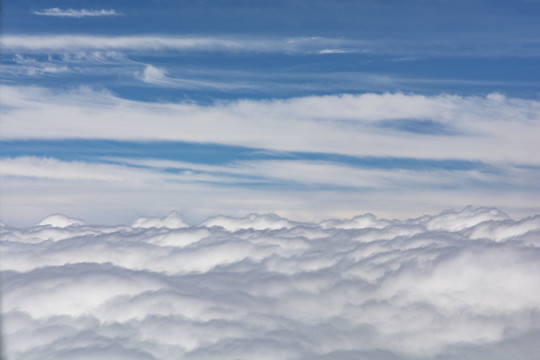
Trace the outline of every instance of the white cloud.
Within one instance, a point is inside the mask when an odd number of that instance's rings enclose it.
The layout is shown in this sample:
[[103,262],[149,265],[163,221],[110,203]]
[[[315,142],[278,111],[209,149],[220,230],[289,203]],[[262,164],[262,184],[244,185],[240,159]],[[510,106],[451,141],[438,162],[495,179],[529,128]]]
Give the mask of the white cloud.
[[319,54],[342,54],[355,52],[354,50],[346,49],[324,49],[319,51]]
[[[247,52],[296,54],[317,54],[360,53],[399,56],[401,60],[411,58],[441,56],[484,56],[538,56],[538,44],[528,39],[521,41],[504,39],[494,42],[487,42],[472,38],[463,40],[460,49],[456,51],[456,42],[440,39],[435,42],[431,41],[379,39],[364,39],[312,37],[294,37],[290,38],[266,37],[211,36],[205,35],[185,37],[161,35],[96,36],[83,34],[65,35],[34,35],[4,34],[0,40],[3,50],[9,52],[14,50],[55,52],[62,51],[90,50],[95,49],[104,50],[108,49],[138,51],[146,50],[163,51],[208,51]],[[82,15],[84,10],[50,10],[48,14]],[[97,10],[94,14],[103,16],[108,11],[112,15],[122,15],[114,10]],[[86,10],[86,14],[90,14],[92,10]]]
[[149,65],[145,65],[145,68],[141,71],[135,73],[135,76],[146,83],[157,86],[176,88],[195,89],[207,88],[224,90],[241,89],[252,88],[254,85],[242,84],[235,82],[229,82],[209,81],[197,80],[186,78],[176,78],[168,76],[166,69]]
[[[399,217],[411,213],[411,208],[417,209],[415,214],[441,209],[441,205],[459,207],[472,203],[502,207],[514,215],[524,216],[538,212],[538,183],[533,180],[539,175],[537,170],[512,168],[494,171],[429,169],[385,169],[356,167],[352,165],[306,160],[249,160],[219,165],[147,159],[117,158],[95,159],[91,162],[63,161],[53,158],[17,157],[0,159],[2,202],[0,217],[3,221],[21,226],[30,224],[53,212],[69,213],[92,222],[107,223],[129,222],[134,217],[143,217],[148,213],[163,213],[176,208],[187,209],[187,219],[199,221],[216,214],[216,209],[233,214],[267,211],[312,221],[330,217],[350,216],[361,209],[373,211],[380,216]],[[350,222],[330,225],[345,228],[362,223],[375,224],[368,218],[360,218]],[[225,225],[214,219],[216,225],[241,228],[241,223]],[[441,224],[430,223],[430,230],[440,229]],[[104,203],[110,209],[109,216],[102,213]],[[481,215],[465,214],[469,222]],[[270,219],[261,219],[263,224]]]
[[[233,91],[259,91],[264,94],[320,92],[323,87],[325,91],[351,91],[355,92],[368,91],[383,91],[387,89],[394,89],[402,85],[407,88],[412,84],[423,86],[430,83],[459,85],[487,86],[491,88],[505,86],[523,86],[527,83],[500,81],[462,80],[407,78],[354,71],[338,72],[303,72],[292,73],[288,71],[279,72],[274,71],[269,74],[248,70],[237,71],[202,68],[197,69],[192,66],[188,68],[175,66],[171,67],[174,71],[170,74],[165,68],[143,63],[130,58],[129,52],[112,50],[80,49],[73,51],[67,50],[47,55],[47,59],[39,53],[24,54],[14,53],[10,63],[5,62],[0,72],[8,80],[21,80],[21,77],[41,77],[81,75],[88,76],[121,76],[126,79],[133,77],[153,86],[184,89],[209,89],[228,92]],[[488,96],[496,96],[501,94],[494,93]],[[137,82],[138,86],[144,85]]]
[[[540,131],[540,101],[515,98],[498,99],[481,97],[466,97],[447,95],[430,96],[396,93],[299,97],[283,100],[241,100],[217,103],[206,106],[190,103],[150,103],[123,99],[106,92],[97,92],[87,89],[80,89],[67,92],[55,92],[36,87],[5,87],[1,89],[2,116],[3,120],[1,136],[5,139],[27,138],[88,138],[138,140],[174,140],[247,146],[272,150],[324,152],[361,156],[406,157],[440,159],[457,159],[477,161],[539,165],[537,154],[540,150],[537,138]],[[417,121],[429,120],[453,131],[449,133],[431,134],[414,133],[384,126],[384,121],[398,121],[403,119]],[[160,70],[153,75],[159,77]]]
[[277,230],[284,228],[290,228],[295,225],[287,220],[272,214],[261,215],[255,214],[251,214],[246,217],[241,219],[235,219],[224,216],[213,217],[202,223],[203,226],[208,227],[212,227],[216,226],[221,227],[229,231],[236,231],[242,229],[249,229],[262,230],[266,229]]
[[164,220],[152,218],[151,219],[145,218],[140,218],[135,221],[132,225],[132,227],[137,228],[163,228],[174,229],[187,227],[188,225],[183,222],[181,216],[175,212],[171,212]]
[[376,358],[381,360],[440,359],[486,359],[529,358],[537,349],[537,335],[540,331],[540,275],[540,216],[516,221],[494,208],[470,208],[405,220],[383,220],[367,214],[347,220],[326,220],[320,223],[299,222],[271,215],[253,214],[240,219],[221,215],[196,226],[170,227],[171,221],[185,223],[175,212],[164,219],[148,217],[137,222],[149,226],[93,226],[56,215],[40,224],[23,230],[1,226],[3,354],[6,358],[47,359],[90,357],[157,359],[181,356],[186,359],[265,359],[289,359]]
[[53,61],[39,61],[36,59],[30,57],[26,57],[16,53],[12,60],[15,64],[5,64],[2,73],[7,77],[19,76],[22,74],[29,76],[58,75],[72,72],[72,69],[62,63]]
[[241,51],[271,53],[277,52],[282,53],[316,53],[329,47],[339,47],[343,45],[350,47],[356,47],[366,43],[366,41],[325,38],[244,38],[223,36],[223,37],[200,36],[184,37],[143,35],[135,36],[103,36],[81,35],[4,35],[0,40],[0,44],[7,51],[29,51],[66,52],[100,50],[117,50],[144,51],[148,50],[161,51],[225,51],[236,52]]
[[[188,209],[187,218],[200,220],[216,214],[216,209],[236,215],[269,210],[283,216],[309,220],[340,216],[350,216],[359,210],[375,212],[379,217],[411,216],[411,208],[416,209],[413,215],[472,204],[500,207],[516,217],[538,213],[539,157],[540,105],[538,101],[492,95],[485,97],[467,97],[446,95],[430,96],[396,93],[300,97],[287,99],[223,101],[203,106],[192,102],[157,103],[126,100],[107,92],[83,88],[56,92],[37,87],[0,87],[1,114],[0,137],[4,139],[104,139],[145,141],[168,140],[243,146],[272,151],[298,151],[349,155],[361,157],[408,158],[417,161],[455,159],[481,165],[467,170],[436,168],[416,168],[389,169],[356,167],[350,164],[327,161],[289,160],[248,160],[220,165],[211,165],[165,161],[158,159],[95,159],[91,162],[63,161],[52,158],[22,157],[1,159],[2,220],[20,225],[26,224],[51,213],[62,212],[101,223],[125,222],[148,213],[164,213],[176,208]],[[426,119],[451,129],[451,133],[429,134],[416,133],[384,125],[406,119],[419,119],[419,126]],[[108,219],[101,211],[104,201],[116,217]],[[264,184],[281,186],[279,192]]]
[[[3,168],[3,175],[8,176],[41,178],[61,180],[83,180],[106,181],[127,181],[135,178],[136,169],[132,172],[126,167],[116,165],[98,164],[94,164],[82,162],[63,162],[53,158],[19,157],[21,158],[5,158],[0,160]],[[139,172],[137,178],[141,178],[142,173]]]
[[85,224],[81,220],[64,216],[59,214],[54,214],[45,218],[37,224],[40,226],[46,226],[48,225],[52,227],[59,228],[64,228],[70,226],[77,225],[81,225]]
[[166,72],[164,69],[155,67],[150,65],[147,65],[140,75],[139,75],[142,80],[150,83],[161,82],[166,79]]
[[72,9],[48,8],[38,11],[34,11],[33,14],[43,16],[66,17],[73,17],[77,18],[88,17],[117,16],[122,14],[113,9],[79,9],[81,10]]

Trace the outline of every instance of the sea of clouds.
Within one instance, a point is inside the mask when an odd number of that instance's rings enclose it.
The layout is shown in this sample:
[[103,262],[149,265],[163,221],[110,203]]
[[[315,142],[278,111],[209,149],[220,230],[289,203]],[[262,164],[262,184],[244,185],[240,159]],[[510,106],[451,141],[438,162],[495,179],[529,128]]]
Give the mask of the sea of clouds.
[[540,345],[540,215],[515,221],[497,209],[468,207],[460,211],[445,211],[438,215],[405,220],[383,220],[368,214],[345,220],[328,220],[317,223],[297,222],[274,215],[253,214],[243,218],[217,216],[195,226],[187,225],[176,212],[164,218],[140,218],[130,226],[95,226],[61,215],[52,215],[26,230],[1,225],[2,359],[246,359],[373,359],[487,359],[522,360],[539,358]]

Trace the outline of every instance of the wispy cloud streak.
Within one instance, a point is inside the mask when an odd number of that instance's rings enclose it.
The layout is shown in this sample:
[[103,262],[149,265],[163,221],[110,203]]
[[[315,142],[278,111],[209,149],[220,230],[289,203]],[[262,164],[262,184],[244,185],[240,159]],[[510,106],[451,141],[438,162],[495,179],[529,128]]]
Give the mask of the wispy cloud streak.
[[100,49],[104,50],[111,49],[139,51],[156,50],[183,51],[187,50],[210,51],[243,51],[266,52],[289,52],[293,53],[304,52],[318,53],[319,51],[328,47],[338,47],[346,45],[357,47],[369,43],[365,41],[340,39],[299,37],[295,38],[273,38],[225,37],[196,36],[192,37],[170,36],[153,36],[149,35],[115,36],[69,35],[52,35],[48,36],[32,35],[5,35],[0,39],[0,43],[5,49],[14,50],[41,51],[72,51],[84,49]]
[[163,87],[191,89],[207,89],[230,90],[248,89],[256,87],[254,84],[243,84],[236,82],[228,82],[207,80],[207,81],[191,78],[176,78],[168,76],[167,72],[164,68],[155,67],[151,65],[146,65],[142,71],[135,73],[135,76],[146,83],[151,85]]
[[470,46],[456,50],[456,43],[448,41],[435,42],[406,40],[398,41],[374,39],[317,37],[291,37],[217,36],[176,36],[171,34],[162,36],[150,35],[96,36],[84,34],[68,35],[34,35],[4,34],[0,39],[0,43],[5,51],[50,52],[63,51],[98,50],[161,51],[189,51],[243,52],[330,55],[354,53],[367,55],[432,56],[470,56],[481,57],[504,56],[538,56],[540,52],[540,44],[535,40],[531,41],[493,42],[488,43],[472,40]]
[[48,8],[38,11],[34,11],[33,14],[41,16],[66,17],[76,17],[74,18],[91,17],[114,16],[122,15],[122,14],[113,9],[79,9],[81,10],[72,9]]

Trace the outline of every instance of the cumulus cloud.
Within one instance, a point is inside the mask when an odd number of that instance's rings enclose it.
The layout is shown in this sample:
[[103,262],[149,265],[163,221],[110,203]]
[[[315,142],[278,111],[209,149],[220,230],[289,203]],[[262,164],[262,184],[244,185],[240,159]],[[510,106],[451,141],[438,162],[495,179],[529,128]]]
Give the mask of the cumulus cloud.
[[172,229],[188,227],[188,225],[184,223],[180,215],[175,212],[171,212],[165,219],[147,218],[140,218],[135,221],[132,225],[133,228],[167,228]]
[[450,359],[487,359],[530,358],[539,352],[537,337],[540,332],[540,215],[515,221],[498,209],[468,207],[460,211],[451,211],[404,220],[384,220],[368,214],[348,219],[331,219],[316,223],[294,221],[271,214],[252,214],[239,219],[221,215],[195,225],[187,225],[176,212],[164,218],[140,218],[130,226],[87,225],[83,221],[56,214],[27,229],[1,226],[3,355],[11,359],[56,359],[105,357],[113,359],[159,359],[177,357],[188,359]]
[[55,228],[63,228],[74,225],[82,225],[85,223],[78,219],[64,216],[59,214],[55,214],[47,217],[42,220],[38,223],[38,226],[46,226],[48,225]]
[[79,9],[81,10],[72,9],[48,8],[38,11],[34,11],[33,14],[42,16],[65,17],[73,17],[77,18],[88,17],[117,16],[122,14],[113,9]]

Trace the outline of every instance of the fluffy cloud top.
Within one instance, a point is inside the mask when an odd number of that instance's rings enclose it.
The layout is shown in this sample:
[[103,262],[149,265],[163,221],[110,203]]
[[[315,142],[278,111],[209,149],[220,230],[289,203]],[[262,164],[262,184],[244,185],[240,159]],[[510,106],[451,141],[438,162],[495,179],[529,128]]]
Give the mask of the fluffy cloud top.
[[180,215],[175,212],[171,212],[165,219],[149,218],[140,218],[135,221],[132,225],[133,228],[163,228],[174,229],[188,227],[188,225],[184,223]]
[[470,208],[407,220],[382,220],[368,214],[348,220],[328,220],[318,223],[297,222],[271,215],[252,214],[244,218],[214,217],[196,226],[187,226],[176,212],[163,219],[142,217],[131,226],[95,226],[55,214],[27,230],[1,226],[3,355],[10,359],[68,359],[79,358],[144,359],[182,358],[187,359],[482,359],[533,358],[540,350],[537,339],[540,332],[540,215],[516,221],[496,209]]
[[78,225],[82,225],[85,223],[80,220],[73,218],[68,217],[58,214],[48,216],[41,221],[39,222],[38,226],[48,226],[46,225],[56,228],[64,228],[69,226]]

